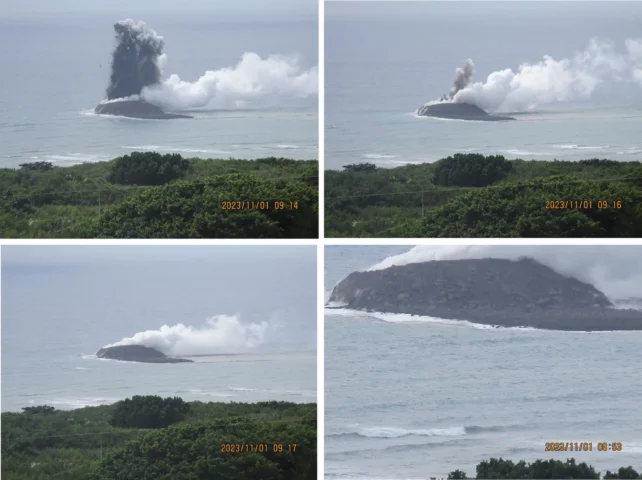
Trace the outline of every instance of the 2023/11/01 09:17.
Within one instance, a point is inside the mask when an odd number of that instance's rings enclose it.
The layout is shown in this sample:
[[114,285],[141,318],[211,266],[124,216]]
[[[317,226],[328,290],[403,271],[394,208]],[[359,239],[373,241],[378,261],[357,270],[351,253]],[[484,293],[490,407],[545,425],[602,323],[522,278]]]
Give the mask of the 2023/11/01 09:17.
[[[545,451],[593,451],[593,442],[545,442]],[[621,442],[598,442],[596,445],[596,451],[622,451],[623,447]]]
[[240,453],[244,452],[265,453],[272,452],[276,453],[289,452],[296,452],[297,444],[281,443],[262,443],[252,444],[254,443],[241,444],[223,443],[221,446],[221,452],[226,453]]

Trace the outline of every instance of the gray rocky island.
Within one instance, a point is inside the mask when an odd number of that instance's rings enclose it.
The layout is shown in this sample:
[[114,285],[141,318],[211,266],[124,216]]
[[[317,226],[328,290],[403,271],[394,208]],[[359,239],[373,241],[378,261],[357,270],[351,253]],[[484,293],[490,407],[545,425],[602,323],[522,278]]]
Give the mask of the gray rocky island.
[[142,119],[166,119],[189,118],[194,118],[186,115],[167,113],[157,106],[140,100],[124,100],[122,101],[114,101],[100,104],[96,106],[95,113],[99,114],[119,116]]
[[579,331],[642,330],[642,311],[628,309],[615,309],[606,295],[591,285],[562,275],[532,259],[524,258],[516,261],[492,259],[432,261],[391,267],[381,270],[352,273],[333,288],[329,302],[342,304],[346,308],[364,311],[408,314],[469,321],[481,324],[505,327],[530,327],[544,329]]
[[506,116],[494,115],[489,114],[484,110],[475,105],[467,103],[458,103],[446,101],[446,102],[437,103],[420,107],[416,113],[420,116],[426,116],[438,118],[483,121],[500,121],[515,120],[515,118]]
[[96,353],[96,357],[100,358],[124,361],[150,363],[192,363],[192,360],[181,358],[169,357],[156,349],[139,345],[127,345],[123,346],[115,346],[102,348]]

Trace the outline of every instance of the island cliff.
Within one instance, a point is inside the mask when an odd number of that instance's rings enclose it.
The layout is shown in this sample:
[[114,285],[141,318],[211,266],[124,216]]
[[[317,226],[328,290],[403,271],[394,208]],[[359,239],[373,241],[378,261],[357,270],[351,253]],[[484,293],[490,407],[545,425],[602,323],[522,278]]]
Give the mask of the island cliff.
[[466,103],[443,102],[430,105],[425,105],[419,108],[417,112],[418,116],[427,116],[439,118],[468,120],[485,121],[495,121],[516,120],[512,117],[495,115],[491,115],[475,105]]
[[482,324],[509,327],[531,327],[545,329],[586,331],[609,330],[642,330],[642,312],[635,310],[616,310],[606,296],[592,285],[559,274],[552,269],[533,260],[524,258],[517,261],[492,259],[434,261],[390,267],[382,270],[352,273],[332,289],[330,303],[342,303],[346,308],[376,312],[398,313],[464,320]]
[[165,119],[188,118],[194,118],[186,115],[167,113],[157,106],[143,101],[135,100],[123,100],[104,103],[99,104],[95,109],[95,113],[99,114],[119,116],[142,119]]
[[153,348],[147,347],[140,345],[127,345],[123,346],[103,347],[96,354],[97,358],[101,358],[125,361],[151,363],[189,363],[193,362],[192,360],[180,358],[168,357],[161,352]]

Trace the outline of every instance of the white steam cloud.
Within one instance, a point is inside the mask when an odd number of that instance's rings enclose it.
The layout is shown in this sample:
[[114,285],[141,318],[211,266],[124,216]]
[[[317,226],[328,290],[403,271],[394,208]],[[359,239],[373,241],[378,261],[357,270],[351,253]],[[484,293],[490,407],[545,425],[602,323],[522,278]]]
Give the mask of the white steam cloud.
[[[206,72],[197,80],[193,82],[182,80],[176,73],[160,83],[143,88],[141,98],[162,108],[177,110],[210,106],[242,106],[254,101],[274,103],[287,99],[302,99],[317,95],[318,87],[318,71],[316,66],[304,71],[295,57],[273,56],[262,58],[257,53],[245,53],[235,66]],[[161,71],[166,67],[167,57],[162,54],[157,61]]]
[[466,80],[466,86],[456,85],[452,88],[457,92],[451,96],[454,102],[463,103],[470,103],[489,111],[501,111],[505,112],[528,111],[540,105],[589,98],[599,86],[608,81],[635,83],[642,89],[642,38],[628,39],[624,42],[625,49],[619,53],[612,43],[596,39],[591,40],[585,50],[577,53],[571,58],[557,60],[546,54],[541,61],[533,64],[525,63],[519,66],[516,71],[505,69],[491,73],[484,82],[469,83],[472,73],[467,70],[473,65],[467,61],[465,68],[457,70],[457,80]]
[[438,260],[447,260],[493,258],[516,260],[523,257],[528,257],[548,266],[562,275],[570,276],[591,284],[608,296],[611,301],[634,299],[642,299],[642,247],[634,246],[418,246],[405,253],[389,257],[368,269],[369,271],[382,269],[397,265]]
[[131,337],[126,338],[105,347],[127,345],[141,345],[157,349],[167,355],[182,356],[189,355],[245,352],[256,348],[264,342],[269,322],[242,324],[238,316],[228,315],[218,315],[206,320],[204,325],[200,327],[194,327],[181,324],[170,326],[164,325],[157,330],[149,330],[137,333]]

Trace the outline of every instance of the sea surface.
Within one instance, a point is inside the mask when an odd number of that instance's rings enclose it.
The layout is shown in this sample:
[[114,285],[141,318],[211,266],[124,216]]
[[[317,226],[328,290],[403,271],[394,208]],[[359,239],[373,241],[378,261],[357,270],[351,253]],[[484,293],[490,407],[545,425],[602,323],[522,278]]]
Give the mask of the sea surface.
[[[97,258],[84,247],[63,247],[74,259],[63,264],[56,261],[61,251],[53,249],[29,263],[19,259],[21,246],[2,248],[2,411],[19,411],[23,407],[47,404],[62,410],[110,403],[136,395],[178,396],[186,400],[222,402],[251,402],[273,400],[297,402],[316,402],[316,249],[311,246],[309,254],[294,253],[294,261],[291,247],[274,252],[231,251],[211,255],[194,253],[203,247],[181,247],[186,254],[171,260],[173,246],[156,253],[157,247],[111,247],[112,251],[126,249],[130,255],[110,254]],[[181,323],[187,328],[166,336],[167,342],[191,349],[193,363],[167,364],[149,364],[100,359],[94,356],[98,349],[140,332],[157,331],[164,325],[174,326]],[[235,325],[199,333],[208,318],[220,314],[236,315],[242,325],[268,323],[263,343],[236,352],[220,347],[248,333]],[[209,346],[207,339],[218,342],[219,348]],[[280,264],[277,273],[270,261]]]
[[[444,478],[457,468],[474,477],[476,464],[491,457],[531,461],[539,458],[564,460],[570,457],[586,462],[603,472],[630,465],[640,472],[642,455],[642,378],[640,373],[642,332],[593,333],[481,328],[447,325],[432,321],[403,322],[395,315],[371,316],[366,313],[325,310],[325,470],[328,479],[407,479]],[[389,256],[406,251],[408,247],[326,247],[326,291],[352,271],[367,268]],[[592,452],[545,452],[545,442],[593,442]],[[623,451],[597,451],[597,442],[622,442]]]
[[583,3],[581,16],[577,14],[577,6],[562,2],[479,2],[328,2],[326,6],[325,93],[325,169],[338,169],[347,164],[370,162],[384,168],[435,161],[456,153],[499,154],[511,159],[544,160],[576,160],[602,158],[623,161],[642,160],[642,90],[629,83],[616,84],[603,82],[591,97],[540,105],[527,113],[507,112],[517,119],[511,122],[474,122],[417,117],[416,110],[428,101],[436,100],[450,89],[457,68],[470,57],[476,65],[474,80],[482,81],[492,72],[509,68],[515,71],[523,62],[538,63],[547,54],[560,61],[586,49],[592,37],[612,42],[616,52],[622,52],[626,38],[640,38],[642,7],[638,2],[619,2],[616,7],[599,2]]
[[[186,157],[251,159],[271,156],[304,159],[317,159],[318,131],[317,98],[300,99],[284,97],[275,102],[267,96],[258,101],[230,104],[219,98],[207,107],[185,111],[195,119],[159,120],[144,120],[95,115],[92,110],[104,97],[110,73],[111,55],[114,45],[112,24],[124,19],[116,12],[109,14],[31,19],[0,19],[0,54],[4,66],[0,86],[4,93],[0,99],[0,167],[15,167],[24,162],[47,161],[60,166],[107,160],[135,151],[157,151],[163,153],[178,153]],[[195,81],[207,71],[235,67],[245,52],[255,52],[263,58],[270,55],[297,57],[303,71],[318,64],[317,24],[315,20],[267,21],[223,21],[211,16],[148,14],[135,19],[144,21],[165,39],[166,64],[163,77],[176,73],[184,80]],[[260,74],[256,77],[238,77],[238,82],[260,82]]]

